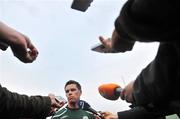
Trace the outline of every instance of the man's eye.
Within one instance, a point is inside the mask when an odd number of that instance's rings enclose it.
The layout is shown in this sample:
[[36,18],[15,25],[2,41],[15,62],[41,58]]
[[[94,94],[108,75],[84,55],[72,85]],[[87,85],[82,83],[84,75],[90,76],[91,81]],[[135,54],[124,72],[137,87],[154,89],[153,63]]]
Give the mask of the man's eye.
[[75,91],[77,89],[73,89],[70,91]]

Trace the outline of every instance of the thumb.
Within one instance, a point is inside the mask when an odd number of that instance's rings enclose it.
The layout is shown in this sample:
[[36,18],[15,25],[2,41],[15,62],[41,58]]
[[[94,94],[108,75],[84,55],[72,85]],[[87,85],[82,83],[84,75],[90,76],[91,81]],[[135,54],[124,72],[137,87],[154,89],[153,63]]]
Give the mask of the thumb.
[[99,39],[101,43],[105,46],[106,46],[106,41],[105,43],[106,39],[105,41],[104,37],[100,36]]
[[111,42],[110,38],[106,39],[104,37],[100,36],[99,39],[103,46],[109,49],[111,49]]

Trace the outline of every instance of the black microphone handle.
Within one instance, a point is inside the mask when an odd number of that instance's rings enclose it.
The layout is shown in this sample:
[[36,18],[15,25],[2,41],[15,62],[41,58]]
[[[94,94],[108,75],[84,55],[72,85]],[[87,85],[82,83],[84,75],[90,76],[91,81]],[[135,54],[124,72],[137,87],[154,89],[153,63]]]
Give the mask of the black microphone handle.
[[98,112],[92,108],[90,107],[89,106],[88,111],[89,111],[93,113],[94,114],[98,115]]
[[81,109],[88,111],[96,115],[97,115],[102,119],[104,119],[100,113],[92,108],[91,107],[86,101],[80,100],[79,100],[78,104]]
[[102,119],[104,119],[104,117],[97,111],[90,107],[89,107],[87,111],[93,112],[92,113],[97,115]]
[[120,88],[116,88],[115,91],[115,96],[119,97],[123,89],[119,87]]

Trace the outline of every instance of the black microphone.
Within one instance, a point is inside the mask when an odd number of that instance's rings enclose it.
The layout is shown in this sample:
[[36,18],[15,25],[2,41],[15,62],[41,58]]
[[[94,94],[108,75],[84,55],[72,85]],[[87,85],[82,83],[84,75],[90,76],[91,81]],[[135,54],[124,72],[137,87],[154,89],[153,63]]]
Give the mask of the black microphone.
[[78,10],[84,12],[87,10],[93,0],[73,0],[71,7],[73,9]]
[[79,100],[78,104],[81,109],[91,112],[94,114],[97,114],[98,116],[98,112],[92,108],[91,107],[87,102],[83,100]]
[[97,115],[102,119],[104,119],[99,112],[95,110],[92,108],[91,107],[87,102],[83,100],[79,100],[78,105],[81,109],[85,110]]

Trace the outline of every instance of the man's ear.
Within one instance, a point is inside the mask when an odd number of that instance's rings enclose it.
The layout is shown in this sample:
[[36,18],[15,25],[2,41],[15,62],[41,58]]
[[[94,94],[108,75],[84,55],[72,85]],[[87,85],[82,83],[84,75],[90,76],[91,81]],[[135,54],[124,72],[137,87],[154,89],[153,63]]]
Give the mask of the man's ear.
[[80,90],[80,97],[82,94],[82,90]]

